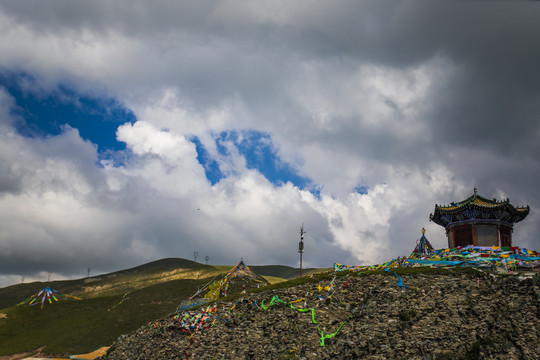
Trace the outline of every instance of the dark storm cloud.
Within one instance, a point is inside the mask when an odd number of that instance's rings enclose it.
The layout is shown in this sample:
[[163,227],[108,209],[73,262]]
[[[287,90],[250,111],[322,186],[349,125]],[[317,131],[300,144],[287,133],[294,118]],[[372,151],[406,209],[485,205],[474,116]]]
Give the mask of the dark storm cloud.
[[539,120],[537,115],[540,108],[540,73],[535,70],[540,59],[540,48],[537,44],[537,37],[540,32],[540,24],[537,20],[538,5],[534,3],[492,2],[415,2],[413,6],[407,6],[406,16],[397,21],[399,25],[395,32],[403,35],[403,42],[415,54],[427,53],[422,49],[431,49],[431,53],[443,54],[457,68],[451,79],[440,87],[435,87],[436,93],[431,97],[432,111],[429,115],[435,137],[434,145],[443,144],[476,148],[487,148],[498,153],[537,157],[539,148],[534,144],[538,141]]

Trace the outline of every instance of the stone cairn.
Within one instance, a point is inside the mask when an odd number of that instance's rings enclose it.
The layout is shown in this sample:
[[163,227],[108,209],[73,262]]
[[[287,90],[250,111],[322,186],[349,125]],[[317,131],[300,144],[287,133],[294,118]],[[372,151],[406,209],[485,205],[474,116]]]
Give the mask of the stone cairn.
[[100,360],[172,359],[536,359],[540,358],[540,276],[534,272],[513,275],[499,274],[473,269],[428,269],[424,271],[392,269],[398,271],[385,271],[366,272],[351,270],[318,275],[298,280],[294,286],[247,292],[234,299],[229,298],[147,324],[131,334],[120,337]]

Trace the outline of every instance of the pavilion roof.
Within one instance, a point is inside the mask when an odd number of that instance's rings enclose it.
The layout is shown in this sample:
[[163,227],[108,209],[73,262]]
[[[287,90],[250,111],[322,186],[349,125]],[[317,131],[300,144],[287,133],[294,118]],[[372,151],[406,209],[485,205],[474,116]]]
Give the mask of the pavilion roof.
[[504,200],[488,199],[477,194],[476,187],[473,195],[462,201],[458,202],[453,202],[448,205],[435,205],[435,210],[433,214],[430,214],[430,219],[439,225],[446,226],[450,223],[457,221],[479,219],[491,219],[504,221],[510,223],[518,222],[524,219],[528,214],[530,210],[529,206],[521,207],[515,207],[510,203],[509,199]]

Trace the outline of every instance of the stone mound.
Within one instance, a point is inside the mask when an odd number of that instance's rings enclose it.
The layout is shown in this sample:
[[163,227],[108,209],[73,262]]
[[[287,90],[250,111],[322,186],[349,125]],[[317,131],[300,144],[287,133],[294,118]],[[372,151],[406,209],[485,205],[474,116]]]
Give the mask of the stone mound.
[[401,275],[404,287],[398,287],[396,278],[393,273],[364,275],[351,272],[339,274],[332,282],[328,279],[286,288],[254,293],[231,302],[222,302],[148,324],[134,333],[120,338],[100,360],[138,359],[401,359],[538,359],[540,354],[539,318],[540,280],[538,274],[527,278],[507,275],[493,275],[486,272],[465,273]]

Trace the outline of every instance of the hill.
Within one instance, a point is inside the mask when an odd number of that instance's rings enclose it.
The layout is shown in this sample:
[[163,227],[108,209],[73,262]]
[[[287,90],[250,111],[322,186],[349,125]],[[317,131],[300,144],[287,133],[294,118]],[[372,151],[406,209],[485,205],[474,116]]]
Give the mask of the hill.
[[[129,269],[83,279],[65,281],[37,282],[16,285],[0,288],[0,356],[36,349],[45,346],[45,353],[62,355],[87,352],[104,345],[109,345],[121,335],[129,333],[153,320],[167,316],[174,312],[182,301],[192,295],[211,279],[229,270],[232,267],[206,265],[183,259],[169,258],[156,261]],[[70,295],[80,296],[82,300],[63,300],[45,305],[43,310],[39,306],[14,306],[47,286]],[[282,273],[272,273],[271,267],[266,269],[265,274],[284,280],[279,277]]]
[[[288,266],[278,265],[264,265],[262,266],[256,265],[249,266],[253,271],[262,276],[276,277],[284,279],[291,279],[300,276],[300,270],[297,268],[293,268]],[[302,269],[302,274],[303,276],[312,274],[321,271],[321,269],[312,268]]]
[[[404,359],[419,358],[442,359],[538,359],[540,346],[539,325],[540,276],[531,274],[524,276],[497,275],[468,268],[438,269],[422,268],[398,268],[395,273],[386,271],[330,273],[288,281],[226,301],[221,301],[216,307],[204,306],[195,313],[186,313],[156,321],[115,342],[102,360],[134,359],[270,359]],[[400,278],[404,287],[398,286]]]
[[0,309],[14,305],[48,286],[56,290],[81,297],[88,298],[119,295],[154,284],[171,280],[186,279],[196,279],[217,275],[220,271],[211,266],[179,258],[166,258],[135,267],[107,274],[74,280],[43,282],[36,282],[21,284],[0,288]]

